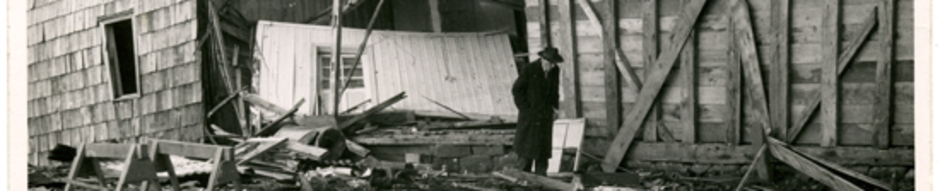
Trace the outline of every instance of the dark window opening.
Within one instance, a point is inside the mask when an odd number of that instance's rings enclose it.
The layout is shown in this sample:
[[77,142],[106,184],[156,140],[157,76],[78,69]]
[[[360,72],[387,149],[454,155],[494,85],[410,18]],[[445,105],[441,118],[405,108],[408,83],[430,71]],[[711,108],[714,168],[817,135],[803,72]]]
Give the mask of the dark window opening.
[[133,26],[131,19],[126,20],[120,21],[108,24],[105,27],[107,36],[108,56],[112,78],[112,84],[115,93],[115,97],[121,97],[127,95],[138,94],[138,77],[135,57],[136,57]]

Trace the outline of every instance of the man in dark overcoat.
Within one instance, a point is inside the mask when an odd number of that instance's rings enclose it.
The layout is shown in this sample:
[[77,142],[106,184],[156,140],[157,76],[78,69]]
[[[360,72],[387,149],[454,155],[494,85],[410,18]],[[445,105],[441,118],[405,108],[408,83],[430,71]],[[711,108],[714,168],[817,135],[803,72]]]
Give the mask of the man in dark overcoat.
[[525,66],[519,77],[514,83],[512,89],[513,97],[519,113],[513,147],[520,160],[518,168],[523,171],[531,172],[533,162],[535,166],[535,174],[546,175],[551,149],[552,127],[559,102],[559,71],[557,64],[563,61],[556,48],[548,47],[538,53],[540,59]]

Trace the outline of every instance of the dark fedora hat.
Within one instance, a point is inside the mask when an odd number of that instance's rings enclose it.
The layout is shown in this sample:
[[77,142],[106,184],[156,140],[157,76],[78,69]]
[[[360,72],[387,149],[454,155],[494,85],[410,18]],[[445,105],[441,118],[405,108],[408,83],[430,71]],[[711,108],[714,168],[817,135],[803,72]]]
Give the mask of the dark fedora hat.
[[538,53],[539,56],[551,62],[555,63],[559,63],[564,61],[564,60],[559,54],[557,49],[553,47],[546,47],[546,48],[539,52]]

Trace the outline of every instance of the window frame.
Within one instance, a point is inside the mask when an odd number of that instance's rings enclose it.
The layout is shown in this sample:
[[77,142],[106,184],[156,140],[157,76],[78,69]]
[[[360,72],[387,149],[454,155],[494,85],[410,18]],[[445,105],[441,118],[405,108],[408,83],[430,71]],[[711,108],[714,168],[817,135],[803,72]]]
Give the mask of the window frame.
[[[138,54],[140,49],[140,42],[138,33],[139,29],[136,23],[136,15],[133,9],[111,15],[99,17],[98,22],[99,33],[101,36],[101,49],[102,59],[110,77],[109,82],[112,101],[119,101],[139,98],[142,94],[140,67],[140,59]],[[127,21],[130,22],[132,31],[134,63],[135,71],[134,69],[135,85],[137,91],[133,93],[123,94],[119,67],[112,67],[111,58],[112,53],[110,49],[113,48],[108,44],[112,41],[109,35],[110,29],[110,25],[115,23]]]

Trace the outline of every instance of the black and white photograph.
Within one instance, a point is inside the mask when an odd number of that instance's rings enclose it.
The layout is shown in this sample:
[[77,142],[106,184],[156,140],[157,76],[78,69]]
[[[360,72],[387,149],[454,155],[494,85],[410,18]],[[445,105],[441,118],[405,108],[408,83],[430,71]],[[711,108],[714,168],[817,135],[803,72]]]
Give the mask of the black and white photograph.
[[913,190],[930,189],[920,183],[938,178],[930,174],[930,120],[930,71],[929,33],[930,18],[914,18],[931,2],[916,0],[25,0],[25,17],[13,18],[25,25],[24,46],[8,46],[23,58],[22,69],[8,74],[22,76],[23,91],[8,91],[22,96],[21,109],[8,109],[24,122],[7,128],[23,141],[8,143],[23,150],[7,154],[25,158],[23,172],[8,174],[31,191],[68,190],[243,190],[356,191],[399,190],[528,191],[543,190],[626,191]]

